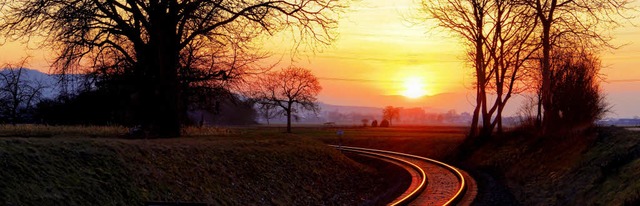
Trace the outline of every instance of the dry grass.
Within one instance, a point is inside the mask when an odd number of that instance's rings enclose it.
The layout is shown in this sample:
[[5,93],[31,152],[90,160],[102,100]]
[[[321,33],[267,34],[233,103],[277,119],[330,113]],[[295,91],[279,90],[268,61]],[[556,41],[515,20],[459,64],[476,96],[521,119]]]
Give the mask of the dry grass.
[[[289,135],[280,132],[247,128],[187,128],[188,137],[171,139],[135,140],[104,138],[80,138],[85,137],[106,137],[126,129],[125,128],[20,126],[1,128],[9,137],[0,138],[0,205],[141,205],[145,201],[161,201],[204,202],[214,205],[353,205],[374,199],[386,187],[375,171],[353,161],[321,143],[298,134]],[[16,136],[46,135],[57,138],[24,138]]]
[[112,138],[121,136],[127,133],[128,129],[120,126],[58,126],[36,125],[27,124],[29,125],[0,125],[0,137],[88,137],[92,138],[99,137],[105,137]]
[[[43,137],[66,138],[118,138],[125,137],[130,129],[122,126],[54,126],[29,124],[13,125],[4,125],[0,124],[0,137]],[[239,134],[244,132],[242,128],[212,127],[186,127],[182,129],[183,137],[196,137],[219,136],[226,136]]]
[[242,128],[219,127],[213,126],[206,126],[202,127],[186,127],[182,129],[182,136],[187,137],[196,137],[217,136],[225,136],[236,135],[246,133],[246,131]]
[[[359,127],[325,128],[298,128],[293,132],[306,136],[331,144],[338,144],[341,142],[345,145],[372,148],[403,152],[432,158],[441,159],[447,158],[455,153],[458,145],[463,141],[467,128],[463,127],[441,126],[400,126],[396,127],[383,128]],[[344,134],[340,139],[336,134],[336,130],[343,130]]]
[[640,201],[640,182],[637,178],[640,173],[640,133],[626,130],[621,128],[599,128],[594,131],[584,133],[550,137],[537,137],[514,135],[492,141],[473,153],[468,161],[479,168],[495,172],[502,177],[514,196],[524,205],[622,205],[626,204],[637,205]]

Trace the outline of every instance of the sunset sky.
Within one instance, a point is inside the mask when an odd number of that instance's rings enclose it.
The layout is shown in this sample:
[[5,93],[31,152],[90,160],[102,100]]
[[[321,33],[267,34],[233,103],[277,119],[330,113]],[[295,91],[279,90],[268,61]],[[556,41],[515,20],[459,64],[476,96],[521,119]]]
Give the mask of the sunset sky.
[[[407,21],[416,10],[417,5],[415,0],[396,0],[392,1],[363,0],[353,2],[348,10],[340,18],[338,41],[316,53],[303,52],[292,64],[288,54],[290,48],[286,39],[281,36],[272,37],[265,45],[265,50],[271,51],[273,55],[287,60],[281,62],[281,68],[293,64],[309,68],[319,77],[323,88],[318,100],[329,104],[382,107],[388,105],[407,107],[422,107],[440,112],[452,109],[462,112],[470,112],[473,108],[472,72],[462,59],[463,51],[458,40],[444,32],[428,30],[424,24],[414,24]],[[608,82],[601,84],[612,107],[609,117],[629,117],[640,116],[640,42],[640,28],[630,26],[613,32],[615,38],[613,43],[617,45],[628,44],[620,49],[603,53],[602,60],[605,66],[602,70]],[[49,52],[15,42],[9,42],[0,48],[0,63],[14,62],[27,55],[33,55],[29,67],[48,72],[48,60],[53,55]],[[512,103],[507,115],[512,114],[519,107],[520,101],[516,98]],[[410,98],[406,96],[426,95],[419,98]],[[640,26],[640,18],[632,21]]]

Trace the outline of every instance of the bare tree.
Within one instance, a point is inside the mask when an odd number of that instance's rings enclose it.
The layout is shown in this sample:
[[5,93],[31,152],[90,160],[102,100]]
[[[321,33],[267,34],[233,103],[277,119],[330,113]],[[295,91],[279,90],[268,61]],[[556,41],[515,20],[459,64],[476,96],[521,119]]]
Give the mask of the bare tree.
[[581,46],[583,48],[595,49],[605,47],[614,47],[610,43],[611,37],[606,34],[613,28],[620,26],[619,19],[630,18],[630,16],[624,16],[626,12],[632,9],[630,7],[631,0],[522,0],[517,2],[527,6],[533,10],[540,23],[540,42],[542,49],[542,55],[540,59],[541,64],[540,68],[541,82],[540,89],[541,95],[540,108],[544,110],[541,125],[545,128],[552,125],[558,119],[560,114],[558,110],[553,109],[555,101],[552,97],[553,86],[552,77],[553,54],[556,48]]
[[[496,0],[492,2],[489,14],[491,21],[491,30],[485,42],[485,45],[491,58],[489,63],[491,68],[489,75],[494,77],[488,81],[490,91],[496,96],[488,112],[483,113],[483,120],[490,119],[490,125],[484,124],[482,135],[489,136],[496,127],[499,134],[503,132],[502,115],[504,109],[509,99],[514,95],[531,88],[528,83],[531,79],[527,78],[529,73],[527,65],[531,57],[539,50],[539,45],[534,40],[535,30],[538,22],[534,14],[528,8],[515,4],[511,1],[507,0]],[[485,104],[491,104],[486,101]]]
[[484,48],[486,35],[485,30],[485,24],[488,19],[488,12],[490,0],[423,0],[421,3],[422,9],[427,19],[431,19],[436,21],[440,27],[445,28],[461,37],[468,48],[469,60],[474,67],[475,81],[474,87],[476,90],[476,104],[473,113],[473,117],[469,137],[473,137],[477,136],[477,130],[481,109],[486,112],[486,90],[488,73],[487,56]]
[[304,110],[316,111],[319,109],[316,101],[316,97],[322,88],[317,78],[312,74],[310,70],[298,67],[290,67],[285,69],[268,73],[262,76],[256,81],[252,85],[249,92],[250,96],[263,102],[278,106],[283,110],[287,117],[287,132],[291,134],[291,124],[292,114]]
[[31,110],[40,99],[42,95],[42,92],[45,87],[40,81],[26,79],[25,68],[23,68],[24,62],[20,66],[6,65],[0,72],[0,120],[5,119],[10,123],[14,125],[23,119],[24,115]]
[[389,121],[389,124],[390,126],[394,125],[392,123],[393,119],[399,120],[400,116],[400,112],[401,108],[397,107],[390,106],[386,106],[383,110],[383,119],[385,119]]
[[[336,27],[335,12],[342,7],[339,0],[239,0],[235,1],[221,0],[146,0],[19,0],[15,1],[3,0],[0,3],[0,31],[5,37],[28,39],[33,36],[42,36],[45,40],[43,46],[49,46],[57,51],[59,55],[54,65],[59,73],[74,73],[80,70],[85,62],[93,62],[90,68],[97,69],[97,64],[126,64],[132,66],[126,68],[132,79],[128,87],[134,88],[131,96],[143,124],[155,135],[171,137],[180,135],[179,107],[181,98],[179,78],[180,57],[191,46],[202,48],[199,52],[207,52],[232,45],[240,46],[263,34],[272,34],[278,31],[292,29],[295,40],[307,40],[327,44],[333,40],[332,29]],[[230,75],[224,72],[208,73],[216,78]]]
[[278,105],[267,101],[258,101],[258,111],[261,117],[267,121],[267,125],[270,125],[270,120],[283,115],[284,111],[285,110],[279,110]]
[[[476,91],[476,102],[469,137],[477,136],[477,128],[481,118],[482,124],[481,136],[490,136],[496,126],[502,132],[502,112],[512,95],[521,91],[518,82],[522,80],[523,67],[526,61],[536,50],[536,45],[530,42],[535,30],[536,19],[527,7],[505,0],[442,0],[428,1],[424,0],[422,4],[422,10],[428,20],[434,20],[442,28],[459,36],[467,47],[468,61],[473,65],[475,78],[474,87]],[[494,94],[496,98],[493,102],[488,100],[490,94]]]

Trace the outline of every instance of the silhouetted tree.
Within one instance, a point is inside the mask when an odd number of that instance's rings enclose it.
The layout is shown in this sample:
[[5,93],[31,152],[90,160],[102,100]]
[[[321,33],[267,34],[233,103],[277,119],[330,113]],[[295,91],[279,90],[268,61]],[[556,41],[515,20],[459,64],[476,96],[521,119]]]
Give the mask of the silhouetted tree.
[[373,120],[371,123],[371,127],[378,127],[378,121],[377,120]]
[[31,113],[36,104],[40,99],[42,95],[42,92],[45,87],[42,83],[36,80],[30,80],[26,77],[24,65],[24,60],[20,66],[14,66],[9,64],[4,66],[4,67],[0,72],[0,122],[6,121],[14,125],[24,119],[27,113]]
[[248,99],[244,99],[239,95],[233,95],[229,98],[220,99],[216,110],[213,115],[213,119],[212,123],[218,125],[249,125],[256,124],[257,111],[254,108],[255,101]]
[[56,125],[67,125],[71,124],[90,125],[134,125],[137,123],[132,120],[131,116],[127,111],[122,101],[123,99],[119,93],[112,92],[108,90],[86,90],[74,95],[60,95],[54,99],[47,99],[38,103],[36,108],[35,117],[40,123]]
[[179,78],[180,92],[182,98],[180,108],[185,109],[190,112],[197,110],[205,110],[209,112],[216,113],[221,112],[219,107],[220,103],[230,101],[229,104],[233,104],[238,109],[242,109],[241,105],[252,102],[252,100],[246,101],[242,100],[231,91],[238,83],[243,81],[244,76],[266,72],[270,68],[257,66],[257,62],[267,57],[267,54],[255,53],[251,53],[241,46],[242,42],[234,42],[228,50],[225,47],[214,50],[209,50],[206,53],[201,51],[208,49],[201,45],[189,45],[186,50],[181,54],[178,78]]
[[[15,39],[20,38],[28,39],[34,36],[44,37],[43,46],[49,46],[59,53],[54,65],[58,72],[63,74],[80,72],[83,67],[81,63],[94,62],[89,68],[93,70],[106,66],[123,65],[131,80],[127,86],[132,88],[131,103],[145,127],[155,135],[171,137],[180,135],[180,103],[182,99],[180,91],[180,57],[186,53],[199,54],[222,48],[236,47],[248,48],[247,43],[262,34],[272,34],[277,31],[296,28],[294,39],[328,44],[333,38],[331,31],[336,25],[334,12],[343,6],[336,0],[301,0],[297,1],[245,0],[230,1],[196,0],[177,1],[173,0],[82,0],[78,1],[66,0],[55,1],[43,0],[22,0],[16,1],[2,0],[0,10],[0,32],[6,37]],[[230,74],[224,72],[205,72],[203,77],[222,78]],[[194,52],[190,52],[190,48],[202,48]]]
[[379,126],[382,127],[389,127],[390,125],[390,121],[386,119],[383,119],[380,124]]
[[[522,71],[526,60],[536,52],[537,45],[531,43],[537,22],[533,13],[525,6],[517,4],[512,1],[500,0],[439,0],[429,1],[423,0],[422,5],[422,11],[431,19],[435,20],[439,26],[459,36],[468,48],[468,61],[473,65],[475,78],[474,87],[476,91],[476,101],[469,137],[475,137],[480,119],[482,119],[482,125],[481,136],[490,136],[496,126],[502,132],[502,113],[508,101],[514,93],[520,92],[518,81],[522,80]],[[494,101],[488,101],[488,95],[493,93],[496,97]]]
[[559,112],[557,121],[552,124],[551,130],[566,128],[590,126],[606,112],[607,108],[606,104],[600,93],[598,74],[601,64],[595,56],[584,51],[576,51],[572,50],[565,53],[560,53],[556,52],[554,56],[556,60],[552,66],[552,72],[551,77],[553,80],[551,87],[555,89],[551,93],[554,103],[551,109]]
[[491,101],[484,100],[484,104],[490,106],[488,111],[482,113],[483,117],[483,121],[487,120],[491,121],[489,125],[483,123],[483,131],[480,133],[485,136],[490,136],[496,127],[499,134],[503,132],[502,115],[505,107],[512,96],[530,88],[526,82],[532,81],[528,77],[529,72],[526,70],[531,57],[537,53],[540,46],[534,42],[535,32],[538,22],[533,13],[527,8],[516,4],[512,1],[506,0],[497,0],[493,2],[491,11],[489,14],[491,20],[490,23],[492,30],[485,41],[486,49],[490,57],[490,69],[489,76],[494,78],[488,81],[488,85],[489,93],[495,95],[495,99]]
[[518,2],[531,8],[540,22],[539,35],[542,52],[540,70],[541,80],[540,89],[540,104],[539,108],[544,110],[541,125],[545,128],[552,126],[560,116],[559,111],[554,109],[553,88],[553,64],[554,49],[563,47],[571,49],[576,46],[593,49],[604,46],[607,47],[613,47],[610,43],[611,37],[607,35],[611,30],[620,25],[616,19],[617,17],[628,18],[624,13],[633,10],[629,7],[632,0],[591,0],[587,1],[563,0],[524,0]]
[[[388,122],[389,126],[392,125],[392,120],[394,119],[399,120],[400,116],[400,112],[401,108],[390,106],[388,106],[383,109],[383,119],[390,122]],[[382,126],[382,122],[381,125],[379,126]]]
[[[623,12],[631,10],[629,6],[630,0],[603,0],[585,1],[563,0],[525,0],[521,1],[493,0],[422,0],[422,7],[428,18],[435,19],[440,26],[459,35],[468,45],[469,62],[472,62],[475,69],[476,106],[474,110],[472,126],[469,136],[475,136],[478,123],[481,117],[483,122],[481,136],[490,135],[496,126],[501,131],[502,111],[511,94],[520,91],[518,82],[523,76],[522,71],[527,64],[536,65],[529,60],[540,59],[539,78],[528,79],[524,85],[538,85],[534,81],[539,81],[540,97],[540,110],[544,109],[543,119],[546,125],[551,125],[559,116],[559,111],[554,111],[554,100],[551,95],[554,89],[552,80],[554,48],[573,48],[577,47],[595,49],[603,47],[612,47],[609,43],[610,37],[603,34],[620,25],[617,21],[617,17],[627,18]],[[496,96],[494,101],[486,100],[491,88]]]
[[322,88],[317,78],[312,74],[310,70],[298,67],[291,67],[281,70],[268,73],[264,75],[254,82],[249,91],[249,96],[262,102],[267,102],[271,104],[276,105],[283,110],[287,117],[287,132],[291,133],[291,121],[292,115],[297,109],[304,110],[308,110],[316,112],[319,108],[316,102],[316,97]]
[[284,111],[278,108],[278,105],[270,103],[271,102],[265,101],[258,101],[258,110],[261,117],[267,121],[267,125],[271,124],[270,123],[270,120],[283,115]]
[[470,61],[474,67],[476,96],[476,101],[469,137],[476,137],[478,124],[480,116],[480,110],[487,111],[486,106],[486,87],[488,83],[488,65],[486,61],[487,55],[484,49],[485,41],[487,35],[485,32],[485,25],[488,20],[491,0],[436,0],[432,1],[428,0],[421,0],[422,11],[427,15],[427,19],[433,19],[437,21],[438,25],[460,35],[465,40],[465,44],[469,46]]

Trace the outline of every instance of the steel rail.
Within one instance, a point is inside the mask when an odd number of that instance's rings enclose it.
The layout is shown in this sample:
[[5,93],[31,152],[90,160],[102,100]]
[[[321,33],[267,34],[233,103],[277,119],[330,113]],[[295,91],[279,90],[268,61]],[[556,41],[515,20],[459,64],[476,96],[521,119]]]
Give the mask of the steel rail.
[[356,153],[360,153],[368,155],[376,156],[392,160],[408,165],[412,168],[418,172],[421,178],[419,185],[412,191],[408,194],[402,198],[389,204],[389,205],[393,206],[400,205],[405,205],[413,200],[425,189],[426,185],[426,172],[421,168],[417,165],[406,160],[391,156],[379,153],[347,148],[337,148],[343,151],[347,151]]
[[[462,199],[466,190],[466,182],[464,177],[460,171],[456,168],[452,166],[442,162],[432,159],[415,155],[397,152],[392,151],[364,148],[357,147],[343,146],[329,145],[338,149],[361,152],[364,151],[372,153],[381,153],[409,157],[433,163],[440,166],[445,168],[450,171],[456,176],[459,181],[459,187],[455,195],[442,205],[453,205],[459,203]],[[410,193],[415,196],[413,196],[407,199],[411,199],[417,197],[418,193]],[[397,204],[391,204],[394,205],[403,205],[409,202],[404,202],[404,201]],[[423,181],[426,181],[426,176],[424,176]],[[422,191],[425,188],[421,188]],[[383,154],[376,154],[381,155]]]

